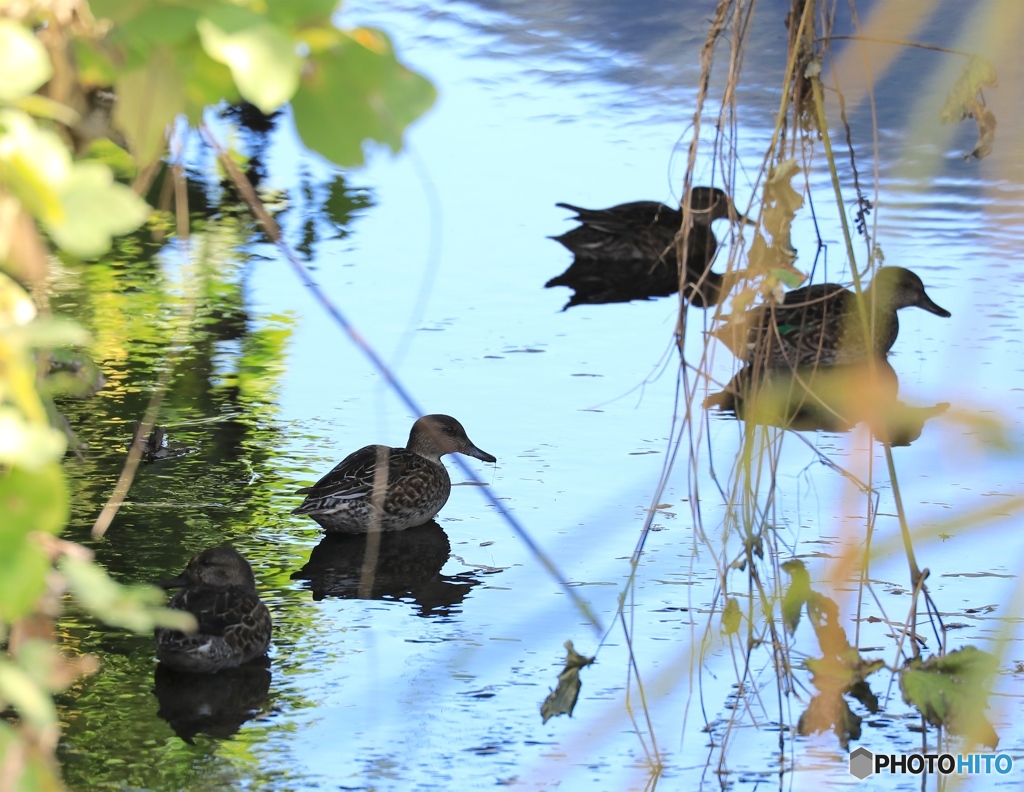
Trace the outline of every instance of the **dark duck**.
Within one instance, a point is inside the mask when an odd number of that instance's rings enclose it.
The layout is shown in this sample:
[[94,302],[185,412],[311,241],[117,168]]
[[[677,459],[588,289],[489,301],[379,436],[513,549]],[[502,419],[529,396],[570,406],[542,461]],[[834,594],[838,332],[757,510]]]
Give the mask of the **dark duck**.
[[[596,210],[587,209],[564,203],[556,205],[574,212],[578,226],[554,238],[574,254],[574,262],[564,273],[548,281],[545,287],[568,286],[575,292],[563,310],[575,305],[612,303],[672,295],[681,288],[676,238],[682,239],[683,211],[654,201],[638,201]],[[683,281],[683,294],[690,304],[703,308],[716,306],[729,286],[722,275],[711,272],[710,267],[717,249],[717,241],[710,224],[719,219],[742,220],[728,195],[716,187],[694,187],[689,191],[690,227],[687,237],[686,276]]]

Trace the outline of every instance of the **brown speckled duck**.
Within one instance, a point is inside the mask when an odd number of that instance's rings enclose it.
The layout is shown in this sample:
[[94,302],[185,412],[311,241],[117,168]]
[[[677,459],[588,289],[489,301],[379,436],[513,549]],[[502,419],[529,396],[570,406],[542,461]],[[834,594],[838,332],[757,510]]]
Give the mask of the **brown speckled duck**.
[[174,629],[160,628],[156,629],[157,655],[160,662],[177,671],[209,673],[241,665],[266,654],[271,641],[272,623],[270,613],[257,594],[254,575],[248,561],[229,545],[207,549],[193,557],[182,574],[160,584],[165,588],[181,588],[170,601],[168,607],[189,612],[197,619],[199,629],[194,633],[184,633]]
[[[406,448],[391,448],[380,445],[369,445],[349,455],[314,485],[298,490],[307,497],[293,513],[309,515],[329,533],[366,533],[370,531],[396,531],[423,524],[432,519],[446,503],[451,491],[451,479],[439,457],[451,453],[462,453],[492,464],[497,459],[473,445],[459,421],[447,415],[427,415],[414,422]],[[374,487],[376,479],[386,487],[375,496]]]
[[[863,322],[855,293],[838,284],[827,283],[807,286],[786,293],[783,304],[765,303],[734,317],[712,332],[744,363],[765,368],[791,368],[850,364],[865,359],[869,345],[865,343]],[[950,317],[950,312],[937,305],[926,293],[922,279],[911,271],[900,267],[882,267],[863,294],[871,341],[870,346],[876,356],[884,356],[894,345],[899,328],[896,312],[905,307],[918,307],[941,317]]]

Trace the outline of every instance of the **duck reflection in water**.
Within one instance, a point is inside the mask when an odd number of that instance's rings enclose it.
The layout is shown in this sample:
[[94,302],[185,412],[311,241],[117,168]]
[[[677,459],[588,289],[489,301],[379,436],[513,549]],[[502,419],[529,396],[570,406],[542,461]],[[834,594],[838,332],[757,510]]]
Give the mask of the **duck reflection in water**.
[[897,374],[885,358],[842,365],[759,371],[753,366],[746,366],[737,373],[722,391],[708,396],[704,403],[705,409],[714,407],[753,423],[806,431],[847,432],[859,423],[866,422],[877,438],[894,446],[908,445],[919,437],[926,421],[946,411],[950,403],[940,403],[930,407],[911,407],[897,399],[899,385]]
[[[412,600],[418,607],[419,616],[448,616],[455,612],[468,593],[480,583],[476,573],[465,572],[454,575],[443,575],[440,571],[450,556],[450,543],[447,535],[438,523],[431,521],[423,525],[398,532],[381,532],[369,535],[327,535],[313,551],[307,564],[292,575],[293,579],[307,581],[315,601],[326,598]],[[369,565],[364,581],[364,568],[369,560]],[[376,546],[376,563],[372,558]]]
[[[573,263],[564,273],[548,281],[544,287],[568,286],[575,292],[563,309],[582,304],[613,303],[673,295],[681,288],[677,245],[682,243],[683,212],[654,201],[638,201],[593,211],[562,202],[556,205],[576,213],[577,227],[553,238],[574,254]],[[687,239],[685,276],[683,280],[683,296],[692,305],[702,308],[714,307],[732,286],[731,279],[709,270],[717,249],[717,240],[710,226],[717,219],[753,224],[740,216],[728,195],[719,188],[693,186],[688,195],[690,227]]]
[[195,735],[202,734],[219,739],[226,739],[237,733],[243,724],[259,715],[268,696],[272,676],[269,658],[263,657],[240,666],[213,673],[197,673],[175,670],[162,663],[157,665],[154,678],[154,693],[159,703],[158,716],[165,720],[182,740],[192,745]]

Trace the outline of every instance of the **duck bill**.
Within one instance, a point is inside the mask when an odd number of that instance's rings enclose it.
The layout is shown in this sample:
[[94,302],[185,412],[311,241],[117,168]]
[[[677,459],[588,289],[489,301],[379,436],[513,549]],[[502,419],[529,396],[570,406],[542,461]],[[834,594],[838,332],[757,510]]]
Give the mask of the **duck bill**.
[[498,460],[494,456],[480,449],[474,445],[470,445],[470,447],[464,450],[463,453],[488,463],[494,463]]
[[183,587],[189,584],[190,580],[185,572],[184,572],[176,577],[161,581],[157,585],[166,590]]
[[922,294],[917,306],[929,312],[944,318],[948,318],[952,315],[949,311],[939,306],[926,295],[928,294]]

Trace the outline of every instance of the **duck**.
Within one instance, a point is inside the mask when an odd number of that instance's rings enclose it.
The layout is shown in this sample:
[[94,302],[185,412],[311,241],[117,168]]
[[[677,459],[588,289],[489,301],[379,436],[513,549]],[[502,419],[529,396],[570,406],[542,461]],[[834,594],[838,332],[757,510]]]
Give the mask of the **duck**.
[[[636,201],[596,211],[565,203],[555,205],[573,211],[579,226],[553,238],[574,254],[574,261],[565,272],[547,282],[544,287],[568,286],[576,292],[562,310],[581,304],[598,304],[668,296],[680,290],[677,243],[684,212],[654,201]],[[687,237],[686,276],[683,283],[683,296],[691,304],[704,309],[716,305],[732,285],[724,276],[711,272],[709,267],[717,249],[717,240],[710,226],[717,219],[733,218],[753,225],[757,224],[740,217],[730,197],[719,188],[698,186],[689,191],[691,227]]]
[[843,365],[865,360],[870,354],[880,359],[887,354],[897,339],[899,327],[897,311],[909,307],[917,307],[944,318],[951,317],[950,312],[936,304],[927,294],[921,277],[901,266],[881,267],[863,294],[871,336],[870,347],[865,341],[863,324],[856,293],[835,283],[814,284],[787,292],[781,304],[767,303],[730,317],[726,323],[712,331],[712,335],[724,343],[744,364],[769,369]]
[[229,544],[207,549],[193,556],[182,574],[159,584],[166,589],[181,588],[168,603],[168,608],[190,612],[196,619],[199,628],[192,634],[168,628],[156,629],[157,659],[172,670],[196,673],[212,673],[239,666],[266,655],[271,642],[272,620],[269,611],[257,594],[254,574],[248,561]]
[[[449,453],[460,453],[491,463],[498,461],[494,456],[481,450],[470,441],[463,426],[450,415],[434,414],[419,418],[413,425],[406,448],[392,448],[381,445],[368,445],[350,454],[312,486],[297,491],[307,497],[292,513],[307,515],[321,525],[327,533],[358,534],[380,531],[397,531],[424,524],[432,520],[447,502],[451,491],[451,479],[440,458]],[[374,489],[377,478],[386,488],[375,496]]]

